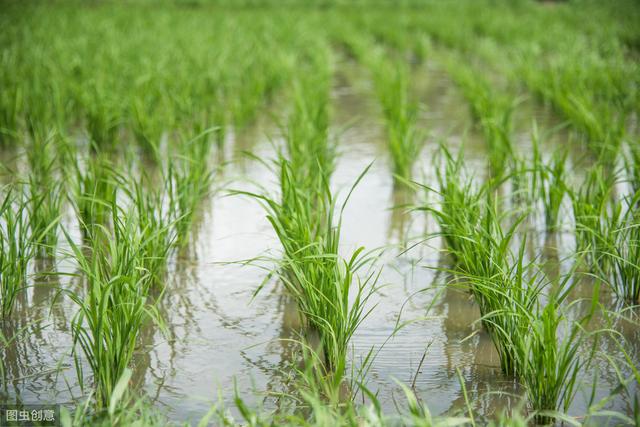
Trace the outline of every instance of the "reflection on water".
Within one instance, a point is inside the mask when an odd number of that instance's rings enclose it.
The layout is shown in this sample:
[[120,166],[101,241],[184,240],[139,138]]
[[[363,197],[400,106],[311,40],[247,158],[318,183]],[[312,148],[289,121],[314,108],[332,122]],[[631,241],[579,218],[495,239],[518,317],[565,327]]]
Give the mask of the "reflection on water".
[[[394,185],[388,162],[380,113],[365,71],[349,62],[341,65],[333,95],[335,135],[340,138],[340,156],[332,182],[341,197],[367,165],[374,164],[354,193],[344,214],[342,238],[345,255],[361,244],[369,249],[386,247],[378,265],[383,268],[377,306],[352,340],[356,361],[374,346],[378,352],[367,380],[368,388],[378,391],[384,408],[394,412],[394,399],[403,395],[394,379],[414,385],[418,395],[436,415],[465,410],[463,383],[475,410],[483,417],[516,407],[523,392],[513,380],[501,373],[496,349],[478,322],[479,312],[472,297],[460,289],[443,286],[452,280],[445,271],[448,260],[441,255],[439,238],[414,246],[425,235],[438,230],[431,216],[405,208],[422,195]],[[195,217],[192,243],[169,264],[166,292],[153,295],[166,327],[144,326],[135,356],[133,384],[142,388],[151,400],[178,420],[198,419],[217,399],[219,388],[227,404],[232,404],[234,382],[252,403],[251,390],[268,394],[263,403],[276,409],[284,402],[273,395],[292,391],[291,366],[297,362],[295,342],[302,326],[294,303],[277,283],[270,283],[254,298],[254,292],[265,276],[264,269],[232,262],[267,254],[277,255],[279,246],[261,207],[251,200],[217,191],[205,203],[201,214]],[[0,324],[7,345],[0,345],[5,378],[0,389],[1,401],[46,402],[69,402],[82,396],[70,355],[72,347],[69,326],[76,308],[62,296],[55,301],[59,288],[82,285],[77,278],[43,272],[74,272],[68,260],[39,260],[34,264],[33,286],[20,295],[13,318]],[[464,99],[438,65],[429,63],[414,70],[421,89],[420,99],[426,104],[420,124],[429,131],[429,140],[417,164],[416,178],[430,185],[436,183],[432,163],[437,144],[443,137],[454,150],[465,140],[466,156],[475,176],[484,176],[486,163],[484,144],[473,128]],[[238,152],[251,151],[260,158],[271,158],[278,131],[271,121],[259,118],[256,125],[236,134],[228,130],[225,152],[218,155],[217,163],[221,168],[216,181],[239,189],[251,187],[253,181],[275,190],[275,176]],[[533,221],[527,247],[530,260],[541,252],[545,272],[551,279],[567,272],[571,266],[564,262],[573,249],[572,235],[563,226],[557,233],[546,233],[543,222]],[[595,399],[602,399],[618,388],[621,380],[609,359],[620,361],[624,357],[613,339],[601,338],[593,369],[583,374],[584,391],[578,394],[570,413],[583,413],[590,399],[591,379],[598,378]],[[632,360],[640,360],[640,329],[625,317],[600,317],[589,328],[611,327],[632,344],[628,351]],[[594,285],[586,275],[571,293],[576,319],[588,310]],[[526,114],[516,116],[529,123],[533,114],[543,128],[556,126],[558,120],[546,110],[537,110],[525,102]],[[515,140],[521,151],[530,149],[527,125],[517,122]],[[634,402],[622,395],[605,406],[630,413]],[[390,338],[398,321],[412,321]],[[67,225],[76,239],[79,231],[69,225],[73,215],[68,212]],[[603,288],[604,301],[612,300]],[[637,317],[639,313],[627,312],[626,317]]]

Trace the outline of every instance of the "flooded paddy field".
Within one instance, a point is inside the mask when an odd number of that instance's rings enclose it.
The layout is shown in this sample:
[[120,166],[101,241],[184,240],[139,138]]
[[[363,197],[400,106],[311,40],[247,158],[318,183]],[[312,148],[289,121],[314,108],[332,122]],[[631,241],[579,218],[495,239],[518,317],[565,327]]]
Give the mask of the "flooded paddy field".
[[[371,6],[232,6],[216,3],[128,4],[6,4],[1,19],[8,29],[2,36],[1,239],[0,401],[1,405],[62,405],[67,425],[310,425],[638,425],[640,364],[640,238],[637,106],[638,64],[634,48],[636,4],[620,1],[614,6],[534,2],[499,7],[491,2],[417,3],[380,11]],[[598,16],[610,23],[610,31],[580,27],[583,16]],[[54,35],[45,25],[75,24]],[[573,42],[556,41],[569,34]]]

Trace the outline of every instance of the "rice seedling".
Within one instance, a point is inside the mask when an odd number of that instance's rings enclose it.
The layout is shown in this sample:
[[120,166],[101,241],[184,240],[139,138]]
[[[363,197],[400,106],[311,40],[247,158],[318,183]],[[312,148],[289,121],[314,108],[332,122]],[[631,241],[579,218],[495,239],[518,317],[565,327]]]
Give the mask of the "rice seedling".
[[85,160],[84,168],[76,159],[72,166],[74,170],[73,193],[74,206],[80,227],[84,237],[88,238],[92,236],[93,230],[97,225],[107,225],[111,215],[110,210],[116,194],[116,173],[105,156],[98,155]]
[[98,151],[110,149],[114,146],[117,131],[120,124],[120,116],[114,101],[105,92],[107,91],[94,85],[86,94],[86,98],[84,103],[86,126],[89,137],[92,142],[92,148]]
[[28,214],[28,203],[22,190],[18,187],[9,186],[2,189],[4,197],[0,206],[0,297],[1,319],[7,319],[12,312],[17,296],[27,284],[28,264],[34,255],[33,238],[30,230]]
[[436,218],[441,228],[438,235],[443,236],[447,244],[447,251],[455,257],[455,273],[461,276],[463,286],[471,292],[479,307],[482,321],[489,333],[498,351],[503,372],[513,375],[517,373],[519,357],[513,337],[524,334],[528,326],[529,317],[536,305],[541,289],[541,281],[538,274],[533,271],[533,265],[525,263],[525,242],[524,238],[516,257],[512,254],[510,248],[523,217],[517,218],[507,230],[503,230],[497,208],[488,187],[474,189],[471,180],[462,177],[462,155],[455,159],[443,148],[445,159],[444,172],[438,172],[441,201],[439,208],[428,206],[418,208],[431,212]]
[[158,285],[163,282],[167,261],[171,253],[172,248],[176,242],[177,232],[174,221],[170,218],[171,212],[168,197],[164,187],[156,188],[151,187],[149,178],[144,173],[140,178],[129,183],[123,189],[131,201],[136,211],[138,231],[141,236],[141,255],[143,259],[143,267],[148,273],[153,284]]
[[576,247],[577,253],[584,254],[584,261],[593,269],[599,260],[599,255],[607,245],[602,239],[607,233],[603,230],[604,224],[602,220],[610,206],[611,191],[614,179],[611,175],[607,175],[600,165],[591,170],[582,186],[576,191],[571,191],[571,195],[575,225]]
[[[356,273],[366,267],[374,259],[360,247],[347,259],[342,259],[338,253],[343,205],[339,213],[336,212],[336,205],[328,186],[325,182],[323,198],[296,186],[293,169],[287,160],[281,158],[279,162],[282,197],[280,202],[269,196],[245,192],[238,192],[255,198],[261,202],[267,212],[267,217],[283,247],[284,257],[276,271],[280,280],[295,300],[308,325],[307,338],[312,341],[311,336],[318,334],[325,373],[333,378],[342,378],[345,371],[349,340],[357,328],[371,310],[367,308],[367,304],[375,289],[377,278],[376,273],[367,273],[363,280]],[[355,183],[345,201],[345,205],[355,187],[366,172],[368,167]]]
[[171,221],[175,224],[176,232],[176,243],[183,247],[187,242],[194,218],[203,199],[209,194],[213,180],[213,171],[209,164],[211,145],[208,135],[216,129],[211,129],[184,143],[179,147],[179,153],[174,160],[170,161],[167,174],[169,203],[171,207]]
[[513,145],[511,137],[512,129],[512,115],[517,101],[496,90],[487,81],[480,78],[477,71],[452,55],[444,59],[447,70],[460,88],[470,104],[472,115],[480,125],[487,148],[488,153],[490,170],[494,177],[502,177],[513,160]]
[[565,181],[566,173],[567,151],[562,149],[555,151],[552,155],[550,161],[546,162],[542,159],[539,143],[537,128],[534,124],[532,137],[533,149],[532,172],[533,176],[532,183],[532,194],[543,201],[545,222],[548,231],[552,231],[556,229],[558,225],[558,216],[564,198],[567,192],[567,187]]
[[61,206],[64,199],[62,182],[55,176],[57,160],[53,152],[54,137],[50,135],[45,139],[36,139],[28,153],[28,161],[31,172],[28,179],[29,201],[29,222],[34,236],[39,236],[39,240],[33,243],[38,246],[38,252],[47,254],[51,256],[55,254],[58,238],[58,222],[61,215]]
[[640,150],[637,146],[632,144],[629,148],[629,153],[625,160],[625,167],[628,179],[633,191],[637,193],[640,189]]
[[621,298],[632,304],[640,304],[640,242],[640,218],[637,207],[640,200],[640,191],[626,197],[620,202],[615,204],[608,213],[599,218],[600,228],[588,230],[593,236],[594,245],[598,247],[598,252],[593,254],[598,275],[603,282],[609,285],[614,292]]
[[518,376],[525,386],[529,404],[535,412],[535,420],[541,424],[547,424],[554,418],[553,414],[560,410],[567,412],[577,390],[577,382],[580,371],[588,365],[593,354],[584,353],[583,344],[588,335],[584,328],[591,318],[597,305],[598,290],[596,286],[590,312],[578,321],[572,321],[565,313],[566,308],[560,307],[566,298],[569,287],[564,286],[565,290],[553,291],[544,307],[537,308],[531,319],[530,326],[524,334],[518,336],[518,344],[522,359]]
[[516,341],[527,334],[538,304],[538,299],[543,287],[543,281],[532,263],[525,263],[525,240],[521,243],[519,251],[513,260],[508,245],[513,235],[509,234],[500,241],[494,238],[488,239],[488,243],[496,248],[487,255],[492,256],[493,268],[497,271],[491,276],[486,276],[463,273],[464,282],[471,290],[479,306],[481,314],[481,320],[487,329],[499,355],[501,369],[506,374],[517,376],[522,372],[522,351]]
[[373,61],[370,67],[373,73],[376,91],[382,108],[387,128],[389,149],[393,166],[394,175],[405,180],[411,180],[414,162],[418,159],[424,143],[424,138],[417,128],[418,110],[418,105],[416,101],[411,99],[411,94],[409,86],[409,71],[407,65],[400,61],[393,61],[382,57]]
[[428,211],[434,215],[440,227],[440,234],[445,240],[449,253],[456,257],[464,253],[465,247],[470,243],[466,236],[470,235],[481,219],[481,207],[484,188],[476,188],[473,178],[464,176],[463,157],[463,151],[460,151],[455,159],[445,147],[441,146],[439,159],[444,158],[444,171],[437,161],[435,167],[439,189],[424,188],[439,195],[441,199],[439,209],[428,205],[418,207],[418,209]]
[[84,377],[77,351],[82,351],[91,369],[95,392],[95,403],[98,410],[110,407],[119,380],[129,366],[136,346],[136,339],[143,324],[148,321],[161,322],[158,312],[147,299],[152,276],[145,268],[146,247],[149,236],[142,236],[134,213],[125,211],[113,202],[110,207],[112,232],[99,223],[93,228],[87,252],[67,235],[72,254],[87,285],[86,296],[72,291],[65,292],[79,308],[71,323],[77,372],[82,385]]

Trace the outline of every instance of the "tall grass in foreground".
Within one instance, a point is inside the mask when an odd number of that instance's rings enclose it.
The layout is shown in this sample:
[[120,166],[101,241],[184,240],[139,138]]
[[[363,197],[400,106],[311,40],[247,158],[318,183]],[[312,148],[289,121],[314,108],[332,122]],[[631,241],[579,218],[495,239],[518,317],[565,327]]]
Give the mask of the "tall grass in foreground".
[[[160,322],[159,314],[147,299],[152,276],[145,268],[145,246],[150,236],[141,234],[134,212],[121,210],[113,201],[110,207],[112,232],[102,225],[93,226],[88,248],[77,246],[67,235],[74,259],[87,285],[86,295],[68,291],[69,296],[79,309],[72,321],[72,333],[74,344],[74,352],[81,350],[91,368],[95,390],[95,402],[98,410],[109,407],[117,383],[131,362],[139,332],[145,322],[151,320]],[[76,367],[81,383],[85,382],[79,359],[76,354]]]
[[26,286],[29,261],[34,257],[33,236],[30,230],[28,214],[29,205],[21,188],[10,186],[2,189],[4,197],[0,206],[0,313],[0,319],[7,319],[12,312],[16,298],[21,290]]

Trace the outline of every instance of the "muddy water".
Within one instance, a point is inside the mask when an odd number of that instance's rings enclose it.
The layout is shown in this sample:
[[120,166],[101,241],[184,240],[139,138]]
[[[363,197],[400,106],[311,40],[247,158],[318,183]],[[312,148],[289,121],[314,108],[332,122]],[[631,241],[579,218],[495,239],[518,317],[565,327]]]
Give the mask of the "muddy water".
[[[452,413],[465,407],[461,383],[467,389],[475,411],[483,417],[516,406],[522,391],[510,378],[501,375],[497,355],[489,337],[478,327],[479,310],[466,293],[442,286],[451,278],[435,269],[446,265],[438,238],[405,250],[438,227],[422,213],[390,208],[410,202],[412,196],[394,190],[384,141],[385,133],[371,85],[363,70],[346,62],[341,67],[332,96],[334,117],[333,132],[340,141],[340,155],[332,186],[343,195],[368,164],[374,163],[352,197],[344,214],[342,251],[346,256],[357,247],[380,248],[381,288],[373,299],[378,305],[353,338],[355,363],[373,348],[377,354],[366,382],[370,389],[377,392],[385,409],[394,412],[394,400],[403,397],[396,380],[414,386],[417,393],[434,414]],[[268,283],[255,299],[252,295],[265,276],[264,269],[236,263],[262,255],[278,255],[279,245],[257,202],[219,191],[204,203],[202,218],[197,223],[192,248],[171,263],[167,289],[158,306],[170,332],[166,336],[150,326],[141,332],[141,347],[135,356],[135,381],[155,404],[176,420],[197,420],[220,398],[231,406],[234,383],[250,403],[260,403],[272,409],[278,402],[264,397],[265,392],[286,390],[291,345],[284,340],[294,337],[299,322],[294,307],[277,283]],[[4,336],[17,338],[1,352],[9,381],[0,388],[0,401],[69,403],[82,396],[70,355],[72,348],[69,325],[75,309],[63,296],[49,309],[58,287],[82,285],[68,276],[38,276],[37,272],[73,272],[73,265],[63,260],[56,265],[37,263],[34,268],[36,286],[23,293],[13,319],[2,326]],[[415,172],[426,183],[434,184],[432,161],[438,141],[445,139],[454,150],[464,142],[468,163],[478,177],[483,175],[486,161],[483,141],[473,129],[465,101],[438,64],[428,64],[415,72],[417,90],[426,107],[420,121],[429,132],[429,139]],[[251,181],[275,190],[275,177],[268,170],[235,153],[240,149],[253,151],[258,157],[271,158],[279,131],[266,119],[239,135],[230,135],[223,158],[231,161],[220,173],[217,182],[226,188],[255,189]],[[589,398],[591,378],[597,375],[596,400],[606,397],[619,385],[618,377],[602,355],[598,355],[594,366],[580,378],[585,383],[569,411],[574,414],[584,413]],[[572,240],[569,232],[546,236],[541,232],[535,242],[546,247],[544,256],[557,262],[550,273],[566,271],[568,267],[559,261],[572,252]],[[545,128],[559,124],[556,117],[530,103],[521,107],[527,112],[515,125],[518,150],[530,150],[527,125],[534,114]],[[620,319],[615,326],[637,346],[630,351],[638,361],[640,331],[630,323]],[[633,403],[617,396],[605,407],[629,413]],[[590,298],[592,285],[587,280],[576,288],[574,299]],[[603,340],[598,344],[604,355],[620,356],[612,341]],[[65,226],[75,231],[71,210],[64,219]],[[390,338],[398,322],[412,321]],[[588,304],[578,304],[576,310],[585,310]]]

